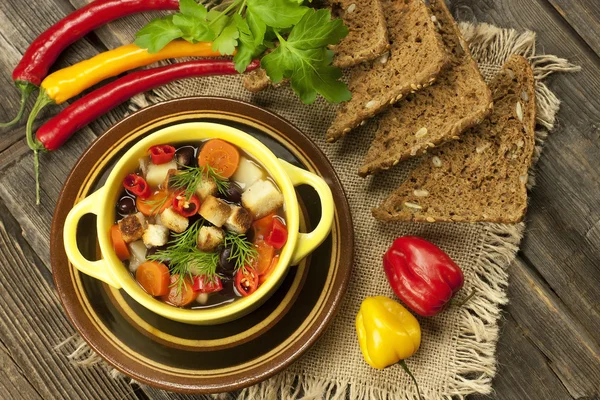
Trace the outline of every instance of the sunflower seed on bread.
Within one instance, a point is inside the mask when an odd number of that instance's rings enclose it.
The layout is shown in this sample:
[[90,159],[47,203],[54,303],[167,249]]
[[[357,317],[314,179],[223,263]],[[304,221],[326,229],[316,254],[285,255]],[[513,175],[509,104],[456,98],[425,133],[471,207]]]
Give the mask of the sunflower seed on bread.
[[[404,183],[377,208],[372,211],[375,218],[384,221],[453,222],[483,222],[516,223],[523,219],[527,205],[527,179],[535,146],[535,84],[531,67],[524,57],[513,55],[503,67],[490,86],[493,94],[494,110],[490,117],[464,134],[461,139],[442,146],[433,154],[427,156]],[[517,111],[520,107],[522,115]]]
[[376,136],[359,171],[359,175],[364,176],[388,169],[399,162],[412,156],[420,155],[443,142],[457,138],[466,130],[478,123],[490,114],[492,102],[491,94],[474,61],[456,23],[443,0],[431,1],[431,8],[440,27],[440,32],[451,59],[451,65],[440,73],[435,85],[424,89],[391,107],[380,119]]
[[[349,30],[348,35],[341,40],[339,44],[331,47],[334,52],[333,65],[342,68],[346,68],[375,59],[387,51],[389,46],[386,21],[380,0],[332,0],[321,5],[331,8],[333,16],[341,18]],[[264,69],[258,69],[244,75],[243,82],[246,89],[252,92],[258,92],[268,87],[271,83]]]
[[432,14],[422,0],[382,0],[383,9],[387,22],[389,39],[391,43],[389,54],[385,63],[376,61],[368,65],[364,64],[356,67],[350,72],[349,87],[353,99],[341,105],[333,122],[327,133],[327,142],[334,142],[358,126],[361,122],[378,114],[407,95],[431,84],[449,61],[443,42],[437,31],[437,24],[432,21]]

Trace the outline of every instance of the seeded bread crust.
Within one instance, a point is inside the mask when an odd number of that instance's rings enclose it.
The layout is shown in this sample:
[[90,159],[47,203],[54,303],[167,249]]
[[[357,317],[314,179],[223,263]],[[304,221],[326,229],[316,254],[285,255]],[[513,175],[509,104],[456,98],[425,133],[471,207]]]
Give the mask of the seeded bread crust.
[[524,57],[513,55],[504,66],[502,70],[491,84],[495,106],[492,115],[480,125],[470,130],[459,140],[448,143],[426,158],[411,174],[409,178],[373,212],[375,218],[382,221],[455,222],[480,222],[517,223],[523,219],[527,208],[527,192],[526,185],[535,145],[535,84],[531,67]]
[[464,131],[479,123],[491,113],[492,103],[491,94],[474,61],[454,19],[442,0],[431,2],[432,10],[439,26],[442,38],[451,58],[451,65],[439,74],[436,84],[407,97],[405,101],[398,103],[382,116],[375,138],[359,171],[359,175],[364,176],[388,169],[409,157],[423,154],[429,149],[449,140],[457,140]]
[[[373,60],[389,49],[388,32],[382,5],[380,0],[337,0],[322,3],[323,7],[331,8],[333,17],[342,18],[343,22],[350,29],[348,34],[338,45],[330,47],[335,53],[333,65],[342,68],[348,68],[367,61]],[[258,69],[243,76],[243,83],[246,89],[252,92],[258,92],[267,88],[272,83],[263,69]]]
[[349,88],[353,95],[351,100],[341,105],[334,121],[328,130],[326,140],[330,142],[334,142],[364,121],[381,112],[408,94],[419,90],[432,84],[442,69],[450,62],[440,36],[437,31],[437,23],[433,21],[431,12],[422,0],[383,0],[382,3],[388,28],[388,33],[391,45],[388,57],[374,61],[371,65],[360,64],[351,71],[349,82]]

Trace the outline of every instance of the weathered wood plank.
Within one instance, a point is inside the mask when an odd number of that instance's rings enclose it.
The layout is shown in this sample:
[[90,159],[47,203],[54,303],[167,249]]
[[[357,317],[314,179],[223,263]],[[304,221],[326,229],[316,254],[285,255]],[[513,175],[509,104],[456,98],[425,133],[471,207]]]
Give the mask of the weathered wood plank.
[[510,302],[507,309],[511,316],[518,323],[524,334],[544,355],[548,360],[547,364],[554,372],[573,398],[592,397],[600,394],[600,346],[596,340],[597,332],[590,333],[574,318],[572,313],[556,295],[537,273],[521,259],[517,259],[510,268],[509,289],[509,296]]
[[42,399],[42,397],[28,381],[24,373],[12,358],[8,350],[0,340],[0,393],[2,393],[3,398],[12,399]]
[[592,0],[547,0],[586,42],[599,56],[600,54],[600,2]]
[[22,157],[19,161],[5,169],[0,176],[0,196],[16,218],[21,226],[25,237],[47,267],[51,269],[49,258],[49,244],[50,226],[55,205],[62,186],[69,172],[76,160],[95,138],[94,134],[87,128],[81,131],[60,149],[54,152],[41,154],[41,205],[35,206],[35,198],[33,160],[31,156]]
[[112,399],[124,398],[131,395],[133,391],[125,381],[112,379],[106,372],[97,366],[84,368],[70,364],[65,355],[54,350],[55,346],[74,333],[65,316],[49,280],[51,275],[41,273],[45,268],[22,239],[18,240],[21,229],[4,204],[0,203],[0,257],[3,261],[0,265],[0,299],[0,336],[4,345],[37,392],[45,399],[74,398],[89,399],[95,398]]
[[538,269],[544,278],[573,314],[594,337],[596,341],[600,341],[600,313],[597,306],[600,302],[600,270],[595,266],[600,265],[599,242],[592,242],[593,234],[586,240],[585,236],[600,220],[600,171],[597,166],[600,155],[600,143],[598,139],[598,128],[600,124],[600,81],[599,58],[581,39],[572,35],[572,31],[558,13],[549,13],[554,9],[543,1],[505,0],[462,1],[451,1],[455,13],[472,16],[476,21],[493,23],[502,26],[535,30],[538,34],[538,50],[568,58],[584,68],[581,73],[550,76],[546,82],[563,102],[556,128],[547,141],[546,147],[537,168],[537,184],[532,193],[528,215],[528,233],[522,247],[525,258]]
[[[0,63],[0,86],[6,94],[0,106],[0,119],[3,121],[11,119],[16,113],[19,101],[19,97],[13,85],[11,77],[13,69],[31,42],[42,32],[69,13],[74,9],[66,0],[60,1],[24,2],[19,0],[3,0],[0,4],[0,50],[2,57]],[[59,68],[76,61],[88,58],[98,53],[96,49],[86,38],[73,44],[57,62],[55,67]]]

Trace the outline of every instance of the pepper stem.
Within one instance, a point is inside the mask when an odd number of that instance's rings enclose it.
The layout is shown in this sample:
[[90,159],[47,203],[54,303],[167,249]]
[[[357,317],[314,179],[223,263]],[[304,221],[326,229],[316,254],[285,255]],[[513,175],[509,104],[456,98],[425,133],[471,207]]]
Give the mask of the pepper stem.
[[453,306],[460,307],[464,306],[476,293],[478,291],[474,288],[473,288],[467,297],[459,302],[450,301]]
[[27,82],[16,82],[16,87],[20,90],[21,94],[20,106],[17,114],[15,118],[8,122],[4,123],[0,123],[0,128],[5,128],[10,127],[14,125],[20,121],[24,113],[28,99],[31,94],[37,87],[31,83]]
[[27,144],[34,153],[34,163],[36,187],[36,205],[40,205],[40,196],[39,151],[44,149],[43,145],[34,139],[33,124],[35,119],[39,113],[45,106],[54,102],[43,90],[41,90],[28,118],[26,128],[26,134]]
[[409,376],[412,380],[417,390],[418,398],[421,399],[422,399],[418,384],[414,376],[408,367],[405,362],[405,360],[401,360],[396,364],[399,364]]

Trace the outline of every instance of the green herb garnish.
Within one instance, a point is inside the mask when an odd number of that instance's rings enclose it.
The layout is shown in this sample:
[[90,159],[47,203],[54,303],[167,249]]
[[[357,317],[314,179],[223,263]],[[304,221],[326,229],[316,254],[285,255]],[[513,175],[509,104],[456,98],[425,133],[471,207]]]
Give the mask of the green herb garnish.
[[[192,42],[213,41],[213,49],[224,55],[232,55],[238,49],[233,59],[237,71],[242,73],[254,58],[264,55],[261,66],[265,69],[270,79],[275,83],[288,78],[293,89],[304,103],[311,104],[319,93],[330,102],[337,103],[349,100],[352,96],[344,82],[340,81],[342,74],[339,68],[332,66],[333,53],[327,46],[338,44],[348,33],[348,29],[339,18],[332,20],[330,11],[325,9],[317,10],[304,6],[302,0],[236,0],[216,7],[210,11],[193,0],[180,0],[180,13],[151,21],[138,32],[136,44],[152,53],[157,52],[173,40],[180,38]],[[265,50],[274,49],[270,54],[265,55]],[[276,40],[280,45],[275,48]]]
[[258,253],[253,244],[247,239],[246,235],[233,233],[234,232],[227,232],[224,241],[224,246],[231,248],[231,253],[228,259],[230,261],[234,260],[235,266],[236,273],[240,268],[252,264],[258,254]]
[[182,233],[174,234],[172,239],[168,244],[167,248],[147,257],[149,260],[161,262],[168,262],[171,274],[178,274],[178,279],[170,286],[176,286],[179,294],[181,291],[186,277],[193,279],[193,275],[200,275],[205,276],[207,280],[213,280],[217,275],[216,270],[219,260],[219,253],[208,253],[200,251],[197,247],[197,243],[198,233],[204,222],[203,220],[198,220]]
[[189,200],[195,192],[198,185],[202,183],[203,180],[212,179],[216,184],[218,192],[226,196],[229,185],[229,181],[217,173],[215,169],[208,165],[201,167],[197,167],[181,166],[182,169],[176,174],[171,176],[169,180],[169,186],[174,189],[179,190],[183,190],[187,200]]

